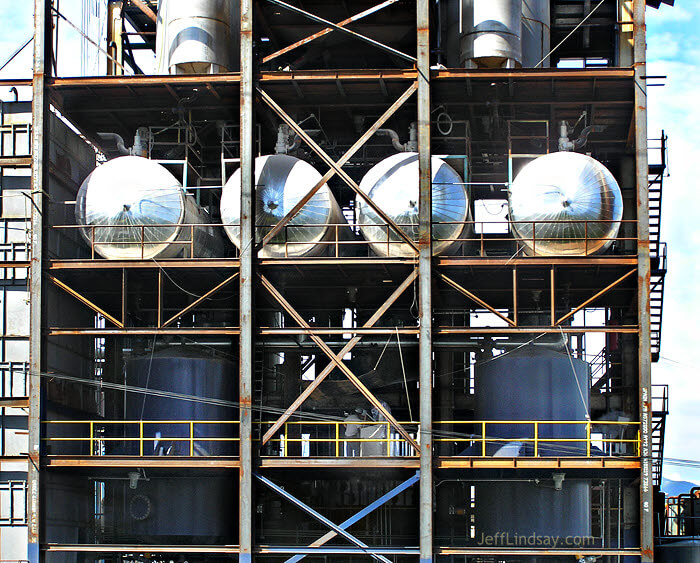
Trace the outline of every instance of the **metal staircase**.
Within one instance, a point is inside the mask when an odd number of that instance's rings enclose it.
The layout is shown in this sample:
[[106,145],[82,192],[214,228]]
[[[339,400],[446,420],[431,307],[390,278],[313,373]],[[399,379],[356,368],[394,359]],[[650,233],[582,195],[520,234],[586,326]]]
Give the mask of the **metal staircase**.
[[650,297],[651,305],[651,346],[652,362],[657,362],[660,357],[664,288],[665,277],[667,270],[667,248],[666,243],[661,242],[661,215],[663,188],[663,179],[668,176],[667,167],[667,142],[668,138],[662,130],[661,138],[650,140],[648,151],[658,153],[658,161],[649,164],[648,176],[649,194],[649,243],[651,262],[651,293]]
[[668,402],[669,402],[668,389],[668,385],[653,385],[652,390],[652,461],[653,465],[652,470],[653,484],[660,486],[662,477],[666,417],[669,411]]

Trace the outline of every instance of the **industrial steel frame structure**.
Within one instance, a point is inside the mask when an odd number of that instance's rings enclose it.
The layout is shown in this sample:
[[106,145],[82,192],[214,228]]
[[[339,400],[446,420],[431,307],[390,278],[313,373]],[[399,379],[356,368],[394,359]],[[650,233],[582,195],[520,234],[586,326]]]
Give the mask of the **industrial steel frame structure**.
[[[631,64],[614,68],[473,70],[436,68],[431,52],[431,1],[415,0],[415,57],[348,29],[356,15],[334,24],[299,7],[275,0],[264,0],[328,27],[264,58],[256,52],[257,25],[266,27],[253,0],[240,1],[240,73],[200,76],[125,76],[120,41],[110,57],[112,77],[63,78],[54,75],[54,23],[59,12],[51,0],[35,0],[34,79],[11,83],[33,87],[31,261],[0,263],[3,268],[28,267],[30,283],[30,393],[19,406],[28,406],[28,561],[59,561],[62,554],[92,554],[95,558],[138,553],[236,556],[241,562],[307,555],[431,561],[460,557],[561,556],[636,557],[644,563],[653,561],[653,418],[651,373],[652,351],[652,276],[659,271],[660,245],[650,255],[645,0],[621,2],[632,10],[620,27],[633,48]],[[432,110],[436,103],[458,102],[472,108],[483,103],[495,86],[506,89],[510,105],[548,107],[550,114],[591,104],[598,112],[629,126],[623,149],[633,153],[636,207],[622,241],[627,251],[609,255],[572,257],[494,256],[484,250],[484,234],[475,239],[482,249],[474,256],[432,256],[431,199]],[[117,124],[120,108],[129,105],[143,115],[179,102],[195,91],[206,97],[199,109],[215,114],[240,108],[241,250],[229,258],[111,261],[96,258],[94,247],[82,258],[56,256],[47,250],[47,238],[74,226],[51,224],[50,163],[49,120],[56,109],[93,142],[96,129],[88,124],[100,112]],[[578,334],[583,333],[627,335],[637,341],[638,405],[638,451],[631,457],[590,456],[590,421],[588,456],[571,457],[498,458],[445,455],[437,438],[440,425],[448,425],[435,401],[435,352],[451,338]],[[137,337],[230,337],[239,343],[237,457],[116,457],[89,455],[47,455],[43,397],[47,383],[47,338],[94,338]],[[257,258],[257,250],[272,240],[313,195],[315,189],[255,245],[255,192],[256,120],[266,110],[289,127],[328,169],[316,189],[335,176],[361,197],[366,197],[344,167],[397,112],[410,104],[416,107],[420,180],[419,235],[416,243],[367,198],[383,220],[415,250],[414,258],[346,257],[335,255],[301,258]],[[562,470],[586,475],[624,477],[639,484],[639,548],[541,549],[463,547],[435,543],[434,517],[436,473],[481,476]],[[239,540],[237,545],[205,546],[52,543],[45,540],[45,475],[53,471],[79,471],[88,468],[95,471],[134,468],[203,471],[237,471]],[[416,455],[378,458],[268,456],[260,453],[333,371],[343,374],[356,390],[383,415],[398,436]],[[419,419],[399,422],[342,359],[365,338],[399,335],[417,340]],[[280,273],[287,271],[304,276],[389,278],[391,292],[361,326],[314,326],[283,288]],[[274,422],[264,424],[255,417],[256,342],[283,337],[308,338],[329,363]],[[402,470],[407,476],[401,484],[344,523],[334,523],[275,482],[275,475],[311,468],[320,473]],[[259,64],[335,33],[345,33],[405,63],[402,69],[258,70]],[[309,101],[351,107],[371,106],[379,116],[338,159],[328,154],[285,108]],[[256,543],[254,526],[258,486],[273,490],[331,531],[307,548]],[[369,547],[346,529],[381,505],[415,484],[418,488],[418,537],[408,546]],[[604,301],[619,291],[636,304],[634,324],[573,325],[569,322],[577,313]],[[500,319],[499,326],[454,326],[437,322],[435,295],[448,289],[463,300],[465,309],[484,311]],[[534,326],[523,323],[519,302],[523,272],[545,272],[548,324]],[[221,293],[237,300],[238,323],[224,326],[179,326],[177,321]],[[132,276],[148,277],[157,322],[129,323]],[[380,320],[417,283],[418,315],[414,326],[382,326]],[[201,296],[166,306],[168,279],[183,272],[198,279]],[[50,315],[46,309],[59,301],[86,309],[106,322],[100,326]],[[265,326],[256,315],[262,294],[294,324],[286,327]],[[563,314],[558,306],[559,294],[578,274],[590,284]],[[132,0],[129,7],[155,22],[150,3]],[[343,536],[348,546],[326,545],[334,536]],[[341,347],[326,340],[352,333]],[[18,405],[5,398],[3,408]]]

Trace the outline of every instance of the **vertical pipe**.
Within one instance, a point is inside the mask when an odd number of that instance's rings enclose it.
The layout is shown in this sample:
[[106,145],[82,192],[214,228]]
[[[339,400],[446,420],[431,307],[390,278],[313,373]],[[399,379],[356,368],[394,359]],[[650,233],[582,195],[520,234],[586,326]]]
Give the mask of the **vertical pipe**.
[[240,545],[239,562],[248,563],[252,560],[253,539],[252,458],[252,389],[254,381],[253,305],[254,285],[254,257],[255,251],[254,226],[255,198],[253,148],[254,144],[253,105],[254,80],[253,65],[253,11],[252,0],[242,0],[240,4],[241,41],[240,56],[241,75],[240,80],[240,113],[241,221],[240,282],[239,402],[240,406],[240,478],[239,501],[239,541]]
[[642,451],[641,456],[640,503],[640,535],[642,555],[642,563],[653,562],[653,522],[652,459],[651,438],[652,432],[651,363],[650,294],[649,217],[648,206],[647,108],[645,0],[634,0],[634,29],[635,111],[635,135],[638,233],[638,314],[639,336],[639,390],[640,426]]
[[48,102],[45,92],[46,75],[49,71],[52,46],[52,34],[50,22],[50,0],[34,0],[33,102],[32,111],[32,187],[31,236],[30,295],[30,373],[28,435],[29,443],[28,484],[29,490],[27,502],[28,532],[27,558],[32,563],[40,563],[40,497],[41,379],[43,347],[41,341],[42,306],[43,218],[46,170],[45,159],[48,155],[48,144],[43,141],[48,138]]
[[419,380],[420,430],[420,499],[419,503],[420,523],[420,563],[433,562],[433,479],[432,456],[432,305],[432,262],[431,133],[430,46],[429,28],[430,24],[430,0],[417,0],[417,16],[418,124],[419,182],[419,273]]

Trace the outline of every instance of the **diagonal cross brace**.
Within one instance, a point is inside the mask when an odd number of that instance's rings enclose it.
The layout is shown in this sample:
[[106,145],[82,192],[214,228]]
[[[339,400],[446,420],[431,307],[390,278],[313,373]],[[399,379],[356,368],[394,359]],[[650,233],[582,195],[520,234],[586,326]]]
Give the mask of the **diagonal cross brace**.
[[235,280],[239,274],[236,272],[200,297],[176,314],[162,324],[159,328],[164,328],[170,325],[180,317],[184,315],[212,296]]
[[[396,112],[416,91],[418,86],[414,81],[411,85],[392,105],[355,143],[336,163],[337,167],[342,168],[366,143]],[[311,199],[318,191],[325,184],[336,175],[336,168],[331,167],[329,170],[303,198],[266,234],[261,243],[261,248],[267,244],[278,234]]]
[[405,233],[385,212],[374,203],[370,197],[361,190],[359,186],[296,122],[263,90],[258,87],[257,90],[263,100],[328,166],[332,168],[355,193],[364,199],[367,203],[380,218],[395,231],[397,235],[401,238],[417,253],[418,249],[415,243],[410,236]]
[[631,270],[618,279],[572,310],[556,321],[555,325],[559,325],[566,320],[573,316],[578,312],[583,309],[603,295],[613,289],[618,285],[637,272],[637,270]]
[[[370,504],[345,521],[338,525],[338,527],[345,530],[362,519],[369,514],[406,490],[420,480],[420,470],[416,474]],[[317,548],[322,546],[337,536],[337,532],[331,531],[315,541],[308,546],[310,548]],[[285,563],[296,563],[307,556],[299,554],[288,559]]]
[[[287,409],[266,433],[263,437],[261,445],[265,445],[294,413],[308,398],[319,386],[322,382],[335,368],[335,364],[331,361],[321,372],[304,390],[301,394]],[[414,269],[404,281],[371,317],[363,326],[363,328],[371,328],[384,314],[415,280],[418,272]],[[359,343],[362,337],[356,336],[350,340],[336,356],[339,361]]]
[[406,60],[412,63],[416,63],[417,59],[398,50],[358,33],[324,19],[311,13],[289,4],[280,0],[266,0],[275,5],[279,6],[317,22],[374,46],[391,54]]
[[298,499],[278,485],[266,478],[254,472],[254,476],[265,485],[299,508],[349,541],[360,548],[374,559],[386,563],[392,563],[386,557],[372,552],[368,545],[360,541],[354,536],[325,517]]
[[508,323],[511,326],[516,326],[516,322],[504,315],[484,301],[441,272],[436,275],[443,281],[462,294],[486,309]]
[[408,443],[419,452],[419,447],[417,443],[404,428],[362,382],[357,377],[334,353],[324,340],[314,333],[312,328],[304,319],[269,281],[264,275],[258,273],[263,285],[274,298],[301,327],[311,331],[310,337],[317,345],[328,357],[346,376],[360,392],[385,418]]
[[102,316],[117,327],[123,329],[125,325],[114,317],[106,312],[98,306],[78,292],[67,285],[50,274],[46,274],[47,278],[58,287],[95,312]]
[[[262,59],[264,64],[299,47],[309,43],[314,40],[322,37],[332,32],[335,29],[332,27],[328,27],[320,31],[294,43],[267,56]],[[348,25],[375,13],[399,1],[400,0],[386,0],[378,5],[364,11],[356,14],[338,23],[336,27],[344,27]]]

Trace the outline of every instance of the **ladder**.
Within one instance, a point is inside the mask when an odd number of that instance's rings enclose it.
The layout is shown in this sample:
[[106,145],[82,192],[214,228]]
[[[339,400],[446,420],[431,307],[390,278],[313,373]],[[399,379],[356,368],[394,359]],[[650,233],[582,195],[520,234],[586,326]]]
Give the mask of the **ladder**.
[[652,362],[657,362],[660,358],[664,287],[665,277],[667,270],[667,245],[661,241],[661,215],[664,178],[668,176],[667,155],[667,136],[663,130],[659,139],[650,139],[648,146],[649,150],[658,153],[658,161],[649,164],[648,171],[649,227],[649,247],[651,262],[650,300],[651,310],[651,346]]
[[668,385],[652,385],[652,469],[653,485],[661,486],[664,450],[665,432],[666,417],[669,411],[668,404]]

